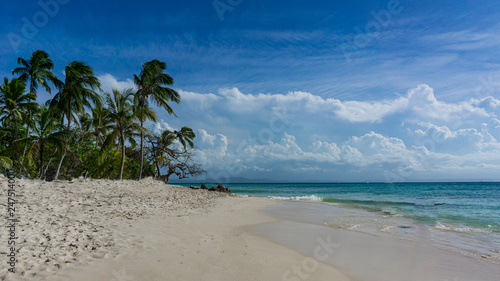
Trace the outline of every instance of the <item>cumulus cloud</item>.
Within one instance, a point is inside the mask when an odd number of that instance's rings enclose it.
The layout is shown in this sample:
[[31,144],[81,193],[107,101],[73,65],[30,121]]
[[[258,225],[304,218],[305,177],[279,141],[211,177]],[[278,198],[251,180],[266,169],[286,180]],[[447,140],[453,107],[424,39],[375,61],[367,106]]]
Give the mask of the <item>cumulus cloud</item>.
[[435,98],[433,89],[427,85],[421,85],[416,88],[409,91],[407,97],[409,108],[416,113],[416,116],[423,118],[436,120],[451,121],[457,122],[466,120],[474,116],[483,117],[491,117],[494,113],[488,113],[485,108],[479,107],[477,103],[473,100],[468,102],[452,103],[448,103],[441,101],[439,101]]
[[177,130],[168,124],[170,123],[165,122],[162,118],[161,120],[153,124],[153,132],[157,134],[159,134],[164,131],[167,130],[172,131]]
[[[182,102],[174,108],[179,118],[158,121],[152,128],[156,132],[166,129],[170,130],[188,125],[197,131],[196,146],[196,161],[209,172],[211,178],[254,175],[271,178],[279,174],[284,178],[293,177],[326,180],[418,180],[425,175],[429,180],[437,177],[452,179],[456,176],[496,175],[500,157],[500,122],[498,116],[500,101],[492,97],[455,102],[446,102],[438,99],[432,88],[427,85],[421,85],[409,90],[405,95],[374,101],[353,101],[321,97],[308,92],[298,91],[281,94],[256,94],[244,93],[236,88],[221,89],[216,93],[203,94],[180,90]],[[107,76],[107,85],[127,85],[127,81],[117,81],[113,76]],[[160,112],[159,117],[168,117]]]
[[[220,88],[217,94],[210,93],[204,94],[179,90],[183,104],[187,104],[192,110],[241,115],[246,114],[252,114],[257,118],[262,118],[262,112],[268,112],[275,108],[286,108],[289,112],[304,113],[322,118],[337,118],[354,123],[382,123],[395,114],[405,115],[404,121],[437,121],[466,123],[472,118],[497,118],[496,112],[500,107],[500,101],[492,97],[488,97],[455,103],[448,103],[437,99],[432,88],[425,84],[409,90],[406,95],[393,98],[374,101],[344,101],[333,98],[325,98],[306,92],[296,91],[285,94],[244,94],[237,88]],[[110,92],[113,88],[121,90],[127,88],[135,88],[133,81],[129,79],[120,81],[110,74],[105,74],[97,77],[101,80],[103,90]]]
[[128,79],[124,81],[120,81],[112,75],[110,74],[106,74],[102,75],[96,77],[101,81],[101,87],[104,92],[111,93],[113,89],[122,90],[130,88],[135,89],[136,89],[134,82],[130,79]]
[[235,88],[220,89],[218,94],[201,94],[189,92],[182,92],[184,99],[190,102],[193,107],[207,109],[211,108],[218,109],[223,108],[232,114],[253,114],[269,110],[276,107],[287,108],[289,111],[312,114],[325,118],[335,117],[352,123],[369,123],[382,122],[392,115],[397,114],[404,114],[410,121],[415,119],[432,120],[440,120],[450,122],[464,121],[474,117],[488,118],[496,117],[494,110],[500,108],[500,100],[489,97],[480,100],[474,99],[457,103],[448,103],[437,99],[432,88],[427,85],[420,85],[417,87],[409,90],[405,96],[375,101],[343,101],[333,98],[325,98],[306,92],[297,91],[284,94],[246,94]]
[[228,142],[227,137],[221,134],[215,134],[213,135],[202,129],[199,129],[197,134],[196,145],[197,148],[195,157],[197,162],[201,164],[204,168],[210,171],[228,169],[228,165],[232,165],[238,161],[232,153],[228,153]]
[[478,129],[474,128],[469,128],[454,130],[452,130],[446,126],[440,126],[430,123],[419,123],[420,126],[425,127],[425,131],[419,129],[414,132],[421,138],[426,138],[428,143],[436,150],[443,152],[454,154],[461,154],[492,150],[499,150],[500,148],[498,141],[493,135],[489,133],[486,127]]
[[488,153],[483,151],[486,143],[484,135],[481,141],[473,138],[479,133],[472,130],[452,131],[448,129],[428,125],[427,131],[422,131],[426,136],[434,130],[439,130],[444,134],[447,141],[456,140],[465,137],[470,137],[475,144],[471,151],[459,155],[440,151],[434,148],[430,150],[424,146],[415,146],[407,147],[402,139],[386,136],[373,132],[360,136],[354,136],[345,142],[340,144],[329,142],[317,141],[311,144],[309,151],[298,144],[294,136],[286,134],[279,142],[270,142],[263,144],[246,144],[241,150],[235,151],[228,150],[229,139],[223,135],[212,135],[200,129],[200,148],[197,160],[210,170],[216,168],[219,174],[230,176],[240,176],[246,172],[253,171],[272,173],[276,173],[285,169],[289,172],[313,173],[327,175],[333,172],[340,173],[344,171],[371,171],[371,178],[384,181],[403,181],[409,179],[413,179],[422,173],[428,173],[452,175],[459,175],[465,170],[469,172],[490,169],[499,165],[497,160],[500,154],[496,140],[490,139],[489,145],[495,144],[496,148]]
[[221,99],[221,97],[210,93],[208,94],[201,94],[187,91],[179,90],[178,92],[181,97],[182,102],[184,102],[189,103],[191,107],[196,109],[199,110],[205,110],[209,109],[212,105]]

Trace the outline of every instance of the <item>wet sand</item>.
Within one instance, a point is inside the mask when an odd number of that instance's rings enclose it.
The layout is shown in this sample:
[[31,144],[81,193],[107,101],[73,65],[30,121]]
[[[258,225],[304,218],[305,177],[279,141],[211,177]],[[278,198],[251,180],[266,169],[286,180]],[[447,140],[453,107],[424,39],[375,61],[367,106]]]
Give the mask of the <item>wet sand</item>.
[[[386,224],[391,220],[388,216],[352,209],[314,203],[287,202],[283,205],[272,205],[261,213],[280,220],[274,222],[253,226],[247,228],[250,232],[268,239],[274,242],[296,250],[303,254],[334,266],[349,276],[352,280],[375,281],[439,280],[443,281],[474,280],[497,280],[500,275],[500,265],[490,260],[479,257],[473,257],[449,250],[443,248],[433,242],[428,228],[413,224],[406,220],[397,218],[397,223],[404,227],[397,228],[392,232],[387,230]],[[318,247],[322,245],[322,241],[336,245],[327,256],[325,252],[317,251]]]

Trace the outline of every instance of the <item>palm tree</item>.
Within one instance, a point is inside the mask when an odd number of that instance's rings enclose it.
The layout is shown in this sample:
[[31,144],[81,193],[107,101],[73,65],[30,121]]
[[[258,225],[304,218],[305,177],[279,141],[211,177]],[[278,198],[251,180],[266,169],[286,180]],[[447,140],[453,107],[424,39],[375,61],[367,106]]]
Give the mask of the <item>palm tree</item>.
[[40,50],[36,50],[32,55],[30,59],[26,60],[20,57],[18,58],[17,63],[23,66],[21,67],[15,68],[12,72],[13,75],[20,75],[18,79],[25,83],[29,82],[30,89],[30,93],[36,94],[39,85],[45,88],[47,92],[51,93],[51,89],[48,82],[52,82],[58,89],[62,86],[62,82],[58,80],[55,74],[49,71],[53,69],[54,65],[53,61],[49,57],[47,52]]
[[[3,126],[9,123],[14,125],[14,142],[17,142],[19,138],[19,127],[18,120],[21,120],[23,115],[26,111],[30,111],[36,109],[37,104],[31,101],[36,98],[33,93],[25,93],[26,86],[23,82],[17,79],[8,80],[8,78],[4,78],[4,83],[0,87],[0,116]],[[19,152],[16,150],[15,156],[21,167],[28,174],[27,170],[19,159]]]
[[0,116],[2,116],[1,122],[6,123],[10,123],[14,125],[14,141],[18,140],[18,132],[19,128],[18,124],[18,120],[21,120],[24,112],[28,109],[32,109],[36,108],[36,104],[31,101],[34,97],[34,94],[30,93],[25,93],[26,87],[24,83],[17,79],[13,79],[9,82],[8,78],[4,78],[4,83],[0,87]]
[[[150,100],[156,105],[165,109],[169,114],[173,114],[176,116],[172,109],[167,102],[172,101],[176,103],[180,103],[180,95],[174,90],[165,85],[173,85],[174,81],[172,77],[164,72],[167,68],[166,63],[155,59],[149,62],[147,62],[143,65],[139,76],[134,75],[134,82],[137,87],[137,95],[139,98],[139,106],[145,108],[149,107],[147,101]],[[144,135],[141,131],[140,140],[140,161],[139,180],[142,176],[143,164],[143,158],[144,149],[143,145]],[[140,124],[142,128],[144,120],[140,119]]]
[[[0,155],[0,168],[3,168],[8,169],[12,167],[12,161],[8,156],[4,155]],[[1,150],[0,153],[2,153]]]
[[194,131],[190,128],[186,126],[183,126],[180,131],[171,131],[167,130],[163,131],[160,139],[161,143],[167,147],[171,145],[176,140],[180,142],[184,149],[184,150],[188,149],[186,147],[188,146],[192,148],[194,145],[193,141],[196,137]]
[[[1,142],[0,145],[0,168],[8,169],[12,167],[12,161],[9,156],[5,153],[5,147],[2,140],[2,144]],[[0,139],[1,141],[8,133],[8,131],[4,130],[0,130]]]
[[138,113],[133,111],[133,98],[135,94],[130,88],[121,92],[117,90],[113,90],[113,96],[107,93],[106,94],[106,102],[109,120],[113,123],[110,127],[111,131],[106,138],[103,146],[101,150],[101,155],[104,151],[104,149],[108,148],[115,144],[115,141],[118,139],[121,149],[121,161],[119,174],[118,176],[121,181],[123,178],[123,172],[125,161],[125,146],[126,134],[130,132],[137,131],[145,132],[149,133],[150,132],[135,122],[139,120]]
[[[52,100],[48,101],[50,108],[57,108],[67,120],[67,129],[70,130],[72,118],[76,120],[74,113],[80,113],[84,112],[85,108],[89,108],[102,102],[102,97],[95,91],[100,89],[100,81],[94,74],[92,68],[83,62],[74,61],[65,66],[65,72],[66,78],[59,92],[54,97]],[[56,173],[55,179],[57,179],[59,174],[62,163],[67,152],[64,152],[59,163]]]
[[193,141],[196,137],[195,133],[190,127],[185,126],[179,131],[175,131],[165,130],[161,133],[159,137],[153,136],[151,140],[152,150],[152,156],[156,166],[158,176],[161,176],[160,165],[160,159],[170,161],[176,153],[177,154],[175,150],[169,148],[177,139],[183,147],[186,153],[188,145],[190,148],[194,147]]
[[110,124],[109,116],[107,110],[103,107],[102,102],[94,106],[91,110],[90,115],[86,113],[81,116],[80,121],[83,130],[89,132],[95,139],[96,145],[101,148],[103,144],[108,131],[107,129]]
[[[53,61],[49,57],[48,53],[42,50],[37,50],[31,55],[30,59],[24,59],[18,56],[17,63],[22,67],[15,68],[12,72],[13,75],[20,75],[18,79],[25,83],[29,83],[29,92],[35,95],[35,100],[38,87],[42,86],[48,93],[52,93],[49,84],[50,81],[58,90],[62,87],[62,83],[51,70],[53,69],[54,65]],[[30,110],[28,113],[29,118],[27,123],[26,138],[29,136],[32,114]],[[26,151],[26,145],[23,151],[23,158]]]
[[43,163],[44,151],[47,145],[52,145],[58,150],[64,150],[65,142],[67,131],[59,121],[59,117],[55,113],[53,109],[49,109],[46,105],[40,108],[39,114],[34,115],[33,137],[32,135],[29,140],[30,146],[28,153],[29,159],[36,159],[36,156],[39,156],[39,170],[40,178],[43,178]]

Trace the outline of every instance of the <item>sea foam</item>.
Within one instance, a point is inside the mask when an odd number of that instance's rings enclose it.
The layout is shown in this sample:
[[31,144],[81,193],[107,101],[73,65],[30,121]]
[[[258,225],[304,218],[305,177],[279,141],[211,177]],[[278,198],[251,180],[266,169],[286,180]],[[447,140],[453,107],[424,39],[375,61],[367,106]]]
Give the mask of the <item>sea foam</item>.
[[294,196],[290,197],[274,196],[270,196],[266,197],[269,199],[278,200],[300,201],[321,202],[323,201],[323,197],[321,197],[314,195],[309,195],[305,196]]

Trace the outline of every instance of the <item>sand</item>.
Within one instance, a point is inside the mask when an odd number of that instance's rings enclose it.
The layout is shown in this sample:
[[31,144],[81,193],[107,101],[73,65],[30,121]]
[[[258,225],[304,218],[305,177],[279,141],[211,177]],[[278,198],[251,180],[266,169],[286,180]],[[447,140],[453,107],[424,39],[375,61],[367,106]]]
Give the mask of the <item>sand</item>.
[[[312,259],[294,250],[248,232],[245,227],[273,222],[277,220],[257,213],[268,205],[277,203],[268,199],[248,198],[169,185],[150,179],[139,181],[123,181],[76,179],[71,182],[66,181],[52,182],[17,180],[16,185],[17,194],[16,215],[20,218],[16,231],[18,245],[16,273],[7,272],[8,267],[1,265],[0,280],[111,280],[116,281],[131,280],[349,280],[346,275],[332,266]],[[7,262],[7,230],[0,233],[0,253]],[[0,185],[6,190],[7,180],[0,176]],[[2,208],[6,208],[6,198],[0,201]]]
[[[451,247],[446,247],[433,241],[432,237],[433,233],[429,228],[399,217],[393,217],[358,209],[333,206],[329,204],[322,204],[302,202],[286,202],[281,205],[271,205],[262,212],[267,215],[278,219],[277,221],[247,227],[252,233],[261,235],[279,244],[295,249],[305,255],[314,257],[314,250],[318,243],[318,237],[326,241],[329,237],[336,246],[324,261],[336,267],[353,280],[372,281],[422,281],[458,281],[467,280],[498,281],[500,274],[500,265],[496,261],[480,256],[470,256]],[[380,225],[391,224],[395,222],[402,223],[410,228],[388,230]],[[360,222],[364,223],[364,227],[352,227]],[[367,219],[374,224],[366,224]]]
[[[375,216],[361,216],[352,209],[338,208],[333,211],[320,204],[306,203],[284,203],[268,199],[237,196],[165,184],[156,180],[126,181],[76,179],[71,182],[65,181],[52,182],[17,180],[15,186],[17,193],[16,214],[20,221],[17,225],[16,273],[8,272],[8,230],[0,231],[0,249],[1,261],[0,280],[31,280],[72,281],[95,280],[99,281],[152,280],[288,280],[292,281],[311,280],[345,281],[350,280],[376,281],[441,280],[498,280],[500,267],[485,260],[463,256],[434,247],[424,231],[423,236],[408,240],[351,227],[361,219],[381,219]],[[326,214],[334,225],[340,216],[347,218],[347,223],[334,228],[318,219],[318,212]],[[2,191],[1,208],[6,210],[7,194]],[[7,179],[0,175],[2,190],[7,190]],[[2,216],[6,225],[8,216],[4,212]]]

